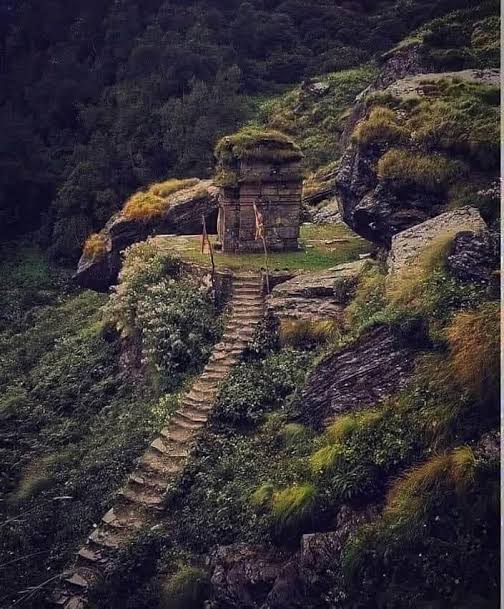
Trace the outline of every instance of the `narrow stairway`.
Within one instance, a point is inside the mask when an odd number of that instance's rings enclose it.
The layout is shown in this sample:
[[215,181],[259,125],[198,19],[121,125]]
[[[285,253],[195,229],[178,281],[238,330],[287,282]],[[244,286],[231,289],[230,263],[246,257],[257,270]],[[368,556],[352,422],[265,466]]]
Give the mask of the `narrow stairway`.
[[64,576],[54,597],[56,605],[65,609],[82,609],[87,606],[87,591],[103,577],[115,551],[127,545],[132,536],[142,528],[154,526],[162,513],[164,500],[170,485],[182,470],[200,429],[204,426],[217,396],[219,385],[226,377],[230,369],[237,361],[254,334],[256,325],[263,316],[264,302],[262,291],[262,276],[258,273],[243,273],[234,275],[231,302],[231,315],[226,326],[221,342],[215,345],[210,358],[202,373],[182,400],[180,407],[152,442],[117,497],[114,505],[103,517],[100,524],[89,536],[86,543],[79,551],[74,565]]

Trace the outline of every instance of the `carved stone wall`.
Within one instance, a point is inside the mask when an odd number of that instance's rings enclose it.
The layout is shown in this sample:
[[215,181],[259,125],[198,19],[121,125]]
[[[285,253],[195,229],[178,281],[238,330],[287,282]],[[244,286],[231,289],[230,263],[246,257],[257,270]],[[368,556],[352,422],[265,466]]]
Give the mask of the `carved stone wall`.
[[298,246],[302,185],[302,177],[300,164],[296,162],[275,165],[263,162],[249,162],[241,161],[238,173],[238,186],[231,188],[222,188],[219,197],[219,234],[223,252],[248,252],[263,251],[263,242],[256,238],[256,224],[254,210],[254,202],[262,215],[267,246],[270,251],[295,250]]

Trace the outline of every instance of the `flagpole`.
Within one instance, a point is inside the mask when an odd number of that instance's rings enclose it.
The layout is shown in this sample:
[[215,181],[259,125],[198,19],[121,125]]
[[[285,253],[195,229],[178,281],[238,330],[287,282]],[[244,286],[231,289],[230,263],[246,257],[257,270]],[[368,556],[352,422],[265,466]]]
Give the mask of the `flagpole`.
[[202,244],[201,249],[204,254],[204,250],[205,240],[208,245],[210,255],[211,259],[211,277],[212,289],[215,296],[215,264],[214,259],[213,248],[207,232],[205,216],[202,213],[202,223],[203,229],[202,240]]

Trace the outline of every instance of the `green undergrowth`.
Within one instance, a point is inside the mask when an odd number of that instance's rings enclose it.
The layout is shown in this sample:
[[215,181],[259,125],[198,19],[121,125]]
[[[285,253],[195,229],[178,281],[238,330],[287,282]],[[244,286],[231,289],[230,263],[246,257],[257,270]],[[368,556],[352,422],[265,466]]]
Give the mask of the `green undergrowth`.
[[278,130],[288,134],[300,147],[304,155],[303,164],[306,175],[336,161],[342,154],[340,139],[350,109],[357,95],[368,86],[376,75],[376,67],[372,64],[365,64],[358,68],[330,73],[312,80],[329,87],[321,94],[305,92],[299,85],[281,96],[266,100],[260,106],[256,120],[259,125]]
[[462,70],[472,68],[498,68],[500,60],[500,31],[499,4],[494,0],[481,2],[479,6],[468,9],[456,11],[445,16],[434,20],[423,27],[419,36],[423,43],[421,51],[428,65],[433,65],[437,71]]
[[208,294],[203,293],[195,279],[182,271],[179,259],[157,249],[153,243],[148,241],[133,245],[126,251],[124,264],[119,277],[119,284],[111,296],[106,309],[107,320],[138,352],[140,364],[156,378],[162,390],[169,390],[179,384],[180,380],[199,371],[209,356],[213,345],[222,331],[217,316],[217,311]]
[[[120,337],[103,314],[107,296],[72,288],[68,275],[50,267],[40,252],[30,246],[10,245],[0,269],[5,280],[1,296],[2,325],[0,329],[2,394],[0,400],[0,489],[0,565],[1,606],[22,598],[23,606],[38,607],[45,590],[43,583],[60,573],[70,562],[75,551],[109,507],[117,491],[152,437],[178,406],[178,394],[207,355],[202,337],[187,339],[185,316],[189,310],[207,324],[204,337],[215,320],[210,305],[194,296],[194,287],[172,280],[181,287],[162,292],[163,297],[177,299],[178,303],[168,317],[160,313],[160,319],[168,324],[184,347],[166,347],[164,338],[142,318],[145,342],[141,348],[147,357],[157,361],[157,348],[172,362],[191,353],[190,365],[184,360],[184,372],[164,365],[125,369],[120,366]],[[142,279],[137,278],[135,298],[123,297],[137,308],[128,319],[135,325],[140,309],[137,305],[155,284],[163,285],[169,263],[154,260],[150,269],[142,268]],[[43,585],[39,592],[31,594],[27,586]]]

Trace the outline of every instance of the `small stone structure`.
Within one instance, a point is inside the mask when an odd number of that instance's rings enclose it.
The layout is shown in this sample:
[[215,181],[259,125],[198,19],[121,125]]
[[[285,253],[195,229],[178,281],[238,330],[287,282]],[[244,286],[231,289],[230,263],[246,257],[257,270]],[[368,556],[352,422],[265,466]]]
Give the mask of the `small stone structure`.
[[218,228],[219,242],[223,252],[256,252],[264,250],[263,240],[256,235],[256,219],[254,204],[262,217],[266,247],[270,251],[297,250],[298,244],[302,188],[301,151],[289,138],[280,133],[249,130],[222,139],[217,148],[218,170],[216,182],[220,187]]

